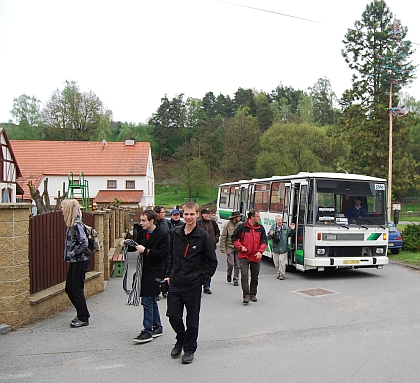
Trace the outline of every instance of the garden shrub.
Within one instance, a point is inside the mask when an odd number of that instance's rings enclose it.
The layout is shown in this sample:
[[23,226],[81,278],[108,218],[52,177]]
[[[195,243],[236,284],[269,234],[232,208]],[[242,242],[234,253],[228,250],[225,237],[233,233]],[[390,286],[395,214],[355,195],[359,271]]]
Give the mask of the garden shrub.
[[403,231],[403,249],[415,252],[419,252],[420,250],[420,225],[414,224],[407,224]]

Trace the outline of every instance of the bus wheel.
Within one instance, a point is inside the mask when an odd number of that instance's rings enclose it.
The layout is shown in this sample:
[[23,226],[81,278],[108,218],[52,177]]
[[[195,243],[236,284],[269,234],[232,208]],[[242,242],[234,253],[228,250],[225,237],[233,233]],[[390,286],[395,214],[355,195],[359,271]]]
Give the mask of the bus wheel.
[[296,272],[296,267],[291,265],[286,264],[286,271],[289,272]]

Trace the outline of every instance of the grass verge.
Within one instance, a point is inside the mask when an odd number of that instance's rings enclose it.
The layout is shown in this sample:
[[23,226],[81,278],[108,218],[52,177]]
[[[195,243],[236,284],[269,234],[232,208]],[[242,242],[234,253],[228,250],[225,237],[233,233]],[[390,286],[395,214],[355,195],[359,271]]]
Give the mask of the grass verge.
[[416,266],[420,266],[420,253],[417,253],[405,250],[401,250],[399,254],[388,254],[388,258],[392,260],[396,260],[402,262],[402,263],[411,264]]

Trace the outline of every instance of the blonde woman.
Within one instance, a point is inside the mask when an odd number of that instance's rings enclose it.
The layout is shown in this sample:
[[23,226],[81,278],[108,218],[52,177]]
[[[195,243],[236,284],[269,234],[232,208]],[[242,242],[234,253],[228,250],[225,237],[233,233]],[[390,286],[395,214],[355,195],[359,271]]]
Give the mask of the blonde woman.
[[89,259],[84,252],[88,245],[88,240],[85,233],[84,228],[81,222],[81,215],[80,206],[77,200],[73,199],[62,200],[61,207],[67,229],[64,253],[64,259],[69,265],[66,282],[65,290],[70,300],[76,309],[78,315],[71,322],[70,327],[77,328],[89,325],[89,319],[90,315],[87,306],[86,299],[84,293],[84,287],[85,275],[89,267]]

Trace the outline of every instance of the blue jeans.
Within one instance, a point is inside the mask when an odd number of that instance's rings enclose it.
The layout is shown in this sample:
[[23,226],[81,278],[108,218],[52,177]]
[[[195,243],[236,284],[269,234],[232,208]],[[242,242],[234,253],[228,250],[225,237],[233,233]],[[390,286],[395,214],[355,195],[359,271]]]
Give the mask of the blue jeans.
[[141,297],[141,304],[143,307],[144,316],[143,319],[143,326],[145,331],[151,335],[153,334],[153,328],[158,327],[162,327],[158,306],[155,296],[147,296],[145,297]]
[[206,290],[210,290],[211,277],[210,279],[206,281],[203,285],[203,289]]

